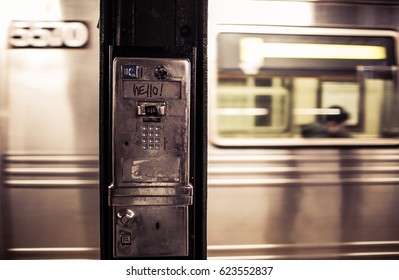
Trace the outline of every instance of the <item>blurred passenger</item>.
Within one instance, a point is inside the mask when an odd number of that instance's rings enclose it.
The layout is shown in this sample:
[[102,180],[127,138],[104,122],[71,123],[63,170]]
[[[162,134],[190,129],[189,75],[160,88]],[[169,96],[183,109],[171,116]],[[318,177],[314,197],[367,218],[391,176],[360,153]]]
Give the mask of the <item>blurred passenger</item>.
[[351,136],[346,127],[346,122],[349,118],[349,113],[339,106],[332,106],[328,109],[335,109],[339,110],[339,114],[328,114],[324,116],[322,123],[310,124],[301,126],[301,133],[303,137],[308,138],[350,138]]

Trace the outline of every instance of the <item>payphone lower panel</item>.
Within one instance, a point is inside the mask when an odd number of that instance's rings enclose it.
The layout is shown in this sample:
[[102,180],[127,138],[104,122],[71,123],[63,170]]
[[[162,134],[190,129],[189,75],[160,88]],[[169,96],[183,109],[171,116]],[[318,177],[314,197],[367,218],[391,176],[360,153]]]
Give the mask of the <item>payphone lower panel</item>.
[[114,257],[119,258],[154,256],[164,257],[171,256],[188,256],[188,242],[187,238],[188,234],[187,224],[188,220],[188,206],[118,206],[113,208],[114,224]]

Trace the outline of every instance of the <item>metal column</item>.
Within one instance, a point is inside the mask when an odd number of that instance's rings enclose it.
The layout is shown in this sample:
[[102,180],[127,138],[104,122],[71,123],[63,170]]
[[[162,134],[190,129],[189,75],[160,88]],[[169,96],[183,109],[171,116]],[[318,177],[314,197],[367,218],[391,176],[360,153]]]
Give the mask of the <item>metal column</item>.
[[[100,167],[101,259],[206,259],[206,175],[207,141],[206,76],[207,0],[148,0],[144,1],[128,0],[100,0]],[[119,137],[114,137],[114,125],[126,120],[123,114],[115,113],[115,88],[134,87],[133,83],[139,76],[152,86],[158,82],[151,79],[169,82],[162,74],[157,73],[153,79],[147,67],[158,67],[159,62],[165,63],[172,68],[176,65],[187,65],[189,76],[189,96],[185,102],[189,108],[188,112],[189,124],[187,130],[190,135],[187,152],[187,176],[188,188],[170,182],[163,186],[157,186],[156,180],[150,179],[144,183],[133,175],[122,183],[120,188],[113,188],[115,181],[113,143]],[[187,248],[181,247],[181,242],[175,243],[181,237],[174,236],[169,245],[168,235],[154,241],[166,246],[166,250],[148,249],[147,243],[151,244],[151,237],[140,229],[146,227],[146,219],[155,225],[154,231],[160,228],[158,219],[176,217],[177,228],[183,221],[188,221],[186,230],[177,233],[187,236]],[[156,121],[164,120],[164,102],[158,100],[154,103],[133,97],[129,100],[137,109],[136,116],[148,114]],[[135,127],[128,133],[142,133],[138,128],[154,127],[161,130],[160,126],[144,126],[134,121],[121,127]],[[118,207],[121,201],[131,201],[131,209]],[[134,221],[133,216],[138,213],[144,222]],[[121,164],[120,168],[130,170],[135,168]],[[126,69],[126,75],[112,68]],[[170,207],[170,201],[176,201],[178,207]],[[115,249],[115,239],[120,238],[119,247]],[[141,154],[135,151],[132,147],[129,154]],[[125,229],[127,236],[114,235],[120,234]],[[181,165],[179,160],[175,160],[176,166]],[[116,82],[115,75],[122,78]],[[173,76],[179,75],[178,71],[173,72]],[[174,223],[169,223],[169,227],[173,227]],[[132,242],[136,247],[133,251]],[[153,121],[149,118],[143,121]],[[176,170],[186,170],[180,167]],[[142,232],[137,234],[131,231]]]

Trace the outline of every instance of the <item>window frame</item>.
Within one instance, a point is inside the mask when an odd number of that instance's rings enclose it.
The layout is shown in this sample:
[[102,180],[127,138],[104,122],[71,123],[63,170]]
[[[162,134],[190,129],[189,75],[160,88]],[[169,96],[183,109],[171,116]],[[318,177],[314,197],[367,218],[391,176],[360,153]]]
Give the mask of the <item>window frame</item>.
[[[217,125],[217,97],[216,93],[219,71],[217,61],[217,42],[218,34],[223,33],[244,33],[249,35],[254,34],[283,34],[331,36],[352,36],[375,37],[387,37],[392,38],[394,44],[395,60],[394,66],[397,64],[398,54],[397,48],[398,44],[398,32],[387,30],[346,29],[338,28],[289,27],[263,26],[225,25],[218,25],[209,35],[209,93],[209,139],[211,144],[221,147],[271,147],[326,146],[332,147],[343,146],[395,146],[399,145],[399,138],[336,138],[332,139],[324,138],[254,138],[250,137],[234,138],[227,138],[219,136]],[[295,69],[278,69],[277,71],[264,73],[275,76],[291,76],[298,71]],[[356,76],[356,72],[344,72],[335,73],[332,71],[327,76],[324,72],[324,79],[329,80],[337,74],[349,75],[350,79],[354,80]],[[302,76],[314,76],[315,73],[304,71]],[[363,129],[364,123],[359,123],[355,130]],[[364,97],[361,97],[360,106],[363,106]],[[363,122],[364,111],[359,119]]]

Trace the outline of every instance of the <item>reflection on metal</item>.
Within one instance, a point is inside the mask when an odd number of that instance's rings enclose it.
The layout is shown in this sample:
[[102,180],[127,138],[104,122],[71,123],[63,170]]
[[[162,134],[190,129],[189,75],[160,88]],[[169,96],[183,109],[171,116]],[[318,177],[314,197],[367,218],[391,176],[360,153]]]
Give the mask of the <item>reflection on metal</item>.
[[98,184],[98,180],[79,180],[63,179],[57,180],[47,179],[45,180],[5,180],[5,184],[8,186],[13,187],[25,187],[23,188],[29,187],[36,188],[57,187],[84,187],[89,186],[87,187],[97,188]]
[[339,115],[340,111],[339,109],[318,108],[317,108],[298,108],[294,109],[294,114],[303,115]]
[[[398,173],[399,155],[397,149],[336,149],[332,148],[294,149],[244,149],[218,149],[214,147],[210,150],[208,174],[209,199],[208,210],[211,214],[208,220],[208,258],[213,259],[329,259],[396,258],[399,254],[399,238],[397,228],[397,215],[399,200],[399,177]],[[228,219],[232,212],[236,213],[235,219]]]
[[98,169],[96,168],[73,168],[75,167],[70,168],[66,167],[66,168],[17,168],[8,168],[4,171],[8,174],[23,174],[27,175],[38,174],[44,174],[48,173],[57,174],[83,174],[98,173]]
[[12,188],[36,188],[40,189],[52,187],[57,188],[90,188],[97,189],[98,185],[98,158],[94,156],[59,156],[37,155],[20,155],[13,154],[5,156],[3,160],[5,164],[4,171],[5,178],[3,179],[6,186]]
[[[333,44],[311,44],[289,43],[266,43],[256,38],[247,37],[240,40],[241,49],[240,50],[240,56],[242,61],[247,61],[247,57],[255,53],[263,59],[272,58],[296,58],[319,59],[362,59],[370,60],[378,59],[376,60],[386,59],[387,55],[384,47],[378,46],[351,45]],[[257,39],[254,43],[253,39]]]
[[64,251],[69,251],[73,252],[82,251],[80,252],[89,251],[98,251],[98,248],[94,248],[76,247],[47,247],[49,248],[43,247],[39,247],[41,248],[12,248],[8,249],[8,251],[13,252],[48,252],[55,251],[53,252]]
[[17,153],[13,154],[7,154],[4,160],[8,163],[18,163],[22,164],[27,163],[42,163],[53,164],[54,162],[59,163],[80,163],[84,164],[87,163],[91,163],[94,161],[98,161],[98,156],[92,155],[83,156],[79,155],[52,155],[34,154],[30,154]]
[[[8,18],[12,17],[12,19],[37,20],[59,20],[63,18],[63,11],[66,4],[62,5],[63,0],[38,0],[34,2],[27,0],[17,0],[7,4],[7,13],[4,14]],[[70,3],[72,6],[76,6],[74,4]],[[22,5],[25,8],[21,9]]]
[[322,187],[339,184],[346,184],[355,185],[362,184],[366,185],[375,184],[399,184],[399,179],[395,176],[388,178],[365,178],[343,179],[330,179],[326,181],[326,178],[322,178],[310,179],[303,180],[295,178],[284,179],[284,178],[279,179],[257,178],[242,178],[233,180],[229,179],[209,179],[208,181],[210,186],[216,187],[217,186],[224,186],[228,185],[232,187],[237,186],[241,186],[245,185],[250,186],[265,186],[269,185],[278,186],[284,185],[286,186],[290,185],[294,186],[300,184],[305,184],[309,186],[317,186]]
[[[224,167],[216,167],[208,168],[208,174],[217,175],[222,175],[228,172],[236,174],[249,174],[253,175],[256,174],[263,175],[267,174],[284,173],[288,174],[296,172],[298,169],[294,167],[286,167],[264,166],[255,167],[247,166],[228,166]],[[351,166],[346,168],[341,172],[349,173],[354,172],[365,173],[376,172],[380,172],[395,173],[399,171],[399,166],[369,166],[355,167]],[[321,166],[317,168],[317,173],[327,173],[331,172],[331,166]],[[299,171],[306,173],[313,173],[316,171],[312,168],[304,168]],[[326,161],[332,161],[329,157]]]
[[[5,227],[10,238],[6,240],[6,245],[12,248],[6,248],[7,258],[16,259],[86,258],[91,259],[99,258],[99,238],[98,234],[99,222],[97,218],[98,214],[98,156],[81,156],[65,155],[59,156],[19,154],[8,154],[3,157],[4,174],[3,181],[7,196],[7,203],[10,213],[6,222],[9,226]],[[13,223],[16,219],[19,223]]]
[[234,1],[229,1],[229,6],[226,10],[226,2],[222,1],[210,1],[209,6],[209,11],[218,11],[210,14],[211,18],[216,17],[218,21],[224,23],[228,22],[234,24],[239,24],[243,22],[243,18],[248,24],[255,24],[259,23],[275,25],[293,25],[306,26],[314,24],[314,13],[313,4],[300,1],[246,1],[236,0]]
[[[183,206],[188,206],[193,204],[192,196],[170,196],[162,197],[150,196],[146,197],[132,196],[125,196],[123,197],[112,197],[109,199],[110,203],[114,206],[122,206],[133,205],[137,206],[154,205],[158,206],[162,208],[161,206],[174,206],[178,205]],[[167,209],[164,210],[167,211]]]
[[123,211],[117,213],[117,217],[120,221],[122,224],[126,225],[130,222],[131,222],[135,215],[133,211],[129,209],[123,209]]
[[99,253],[99,247],[44,247],[33,248],[35,247],[19,248],[11,248],[7,249],[7,254],[13,259],[75,259],[98,259]]
[[320,243],[314,244],[310,243],[290,244],[256,244],[234,245],[216,245],[208,246],[208,258],[213,260],[220,259],[234,259],[261,260],[284,259],[342,259],[355,258],[360,259],[365,258],[369,259],[372,258],[376,259],[381,258],[396,258],[399,254],[399,242],[395,241],[377,242],[352,242],[330,243]]
[[264,59],[277,58],[311,59],[347,60],[385,60],[387,57],[387,53],[385,47],[381,46],[367,45],[343,44],[293,43],[271,42],[264,42],[262,38],[256,37],[245,37],[239,39],[239,45],[240,67],[246,75],[252,75],[258,74],[260,68],[262,67]]
[[219,108],[218,110],[218,114],[221,115],[236,115],[243,116],[241,115],[254,116],[268,115],[268,111],[267,109],[259,108]]

